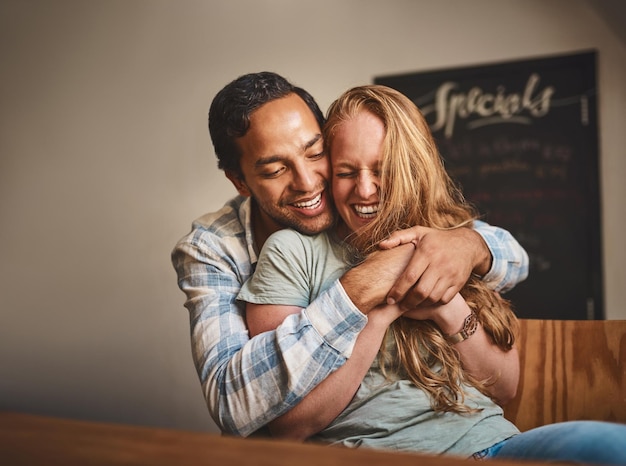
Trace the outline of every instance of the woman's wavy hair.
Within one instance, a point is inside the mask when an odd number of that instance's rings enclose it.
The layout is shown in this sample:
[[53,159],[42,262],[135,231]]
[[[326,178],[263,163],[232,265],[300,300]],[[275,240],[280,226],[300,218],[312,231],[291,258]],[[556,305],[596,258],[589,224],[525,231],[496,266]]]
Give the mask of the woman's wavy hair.
[[[477,216],[476,210],[465,199],[446,171],[427,122],[417,107],[408,97],[393,89],[379,85],[365,85],[348,90],[330,106],[324,131],[325,144],[329,150],[338,127],[363,111],[371,112],[383,122],[386,132],[383,142],[378,215],[364,227],[354,232],[349,241],[363,256],[377,249],[377,244],[396,230],[419,225],[442,230],[470,227]],[[461,384],[470,384],[486,394],[486,388],[495,380],[477,380],[463,371],[458,351],[446,341],[445,336],[434,322],[429,320],[421,321],[401,317],[392,324],[389,331],[395,343],[395,351],[386,351],[384,343],[379,354],[381,366],[387,375],[390,369],[397,373],[403,373],[418,387],[430,394],[433,408],[437,411],[474,412],[466,404]],[[461,295],[476,314],[485,331],[498,347],[508,352],[513,346],[518,323],[509,303],[473,275],[461,291]]]

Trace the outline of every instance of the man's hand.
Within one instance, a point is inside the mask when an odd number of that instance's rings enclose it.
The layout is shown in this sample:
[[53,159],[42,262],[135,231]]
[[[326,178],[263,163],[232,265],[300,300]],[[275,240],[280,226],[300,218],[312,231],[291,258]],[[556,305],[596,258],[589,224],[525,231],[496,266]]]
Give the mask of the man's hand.
[[379,244],[381,249],[389,249],[411,242],[415,245],[415,251],[406,268],[389,291],[388,298],[389,303],[397,302],[407,309],[412,309],[422,303],[449,303],[465,284],[473,272],[479,275],[485,275],[491,267],[491,255],[487,246],[481,236],[470,228],[463,227],[452,230],[440,230],[419,226],[395,232],[390,237]]
[[415,249],[409,240],[408,244],[399,244],[395,247],[377,251],[369,255],[365,261],[349,270],[342,276],[340,280],[346,293],[351,300],[363,313],[367,314],[377,306],[386,303],[388,294],[391,288],[398,280],[407,267]]

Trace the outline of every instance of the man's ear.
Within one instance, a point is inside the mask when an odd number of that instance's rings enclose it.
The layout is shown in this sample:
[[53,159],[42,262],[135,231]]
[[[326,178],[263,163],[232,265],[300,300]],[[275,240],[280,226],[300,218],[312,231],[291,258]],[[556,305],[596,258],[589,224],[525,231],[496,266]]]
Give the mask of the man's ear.
[[239,194],[246,197],[250,197],[251,194],[246,184],[241,175],[231,170],[225,170],[225,175],[231,182],[237,190]]

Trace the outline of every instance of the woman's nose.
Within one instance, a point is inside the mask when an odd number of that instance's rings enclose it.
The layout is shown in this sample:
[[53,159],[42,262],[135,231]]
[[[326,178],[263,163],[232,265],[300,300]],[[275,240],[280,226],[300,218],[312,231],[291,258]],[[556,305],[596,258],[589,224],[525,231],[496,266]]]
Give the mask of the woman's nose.
[[378,178],[372,171],[368,170],[363,170],[359,172],[359,174],[356,189],[357,193],[363,198],[368,198],[376,194],[378,190],[378,184],[379,186]]

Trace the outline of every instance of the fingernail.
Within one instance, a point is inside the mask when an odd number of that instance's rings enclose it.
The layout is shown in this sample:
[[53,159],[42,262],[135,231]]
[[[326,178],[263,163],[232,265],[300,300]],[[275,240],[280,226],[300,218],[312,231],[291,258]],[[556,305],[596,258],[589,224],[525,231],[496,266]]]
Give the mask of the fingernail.
[[396,303],[395,299],[391,297],[388,297],[387,299],[387,303],[388,305],[392,305]]

